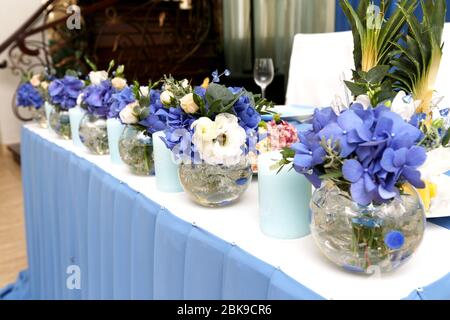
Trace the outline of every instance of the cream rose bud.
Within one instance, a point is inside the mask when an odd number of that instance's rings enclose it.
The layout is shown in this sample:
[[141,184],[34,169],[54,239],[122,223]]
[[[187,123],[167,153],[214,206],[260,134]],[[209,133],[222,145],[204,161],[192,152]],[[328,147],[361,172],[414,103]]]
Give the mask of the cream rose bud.
[[141,86],[140,88],[140,92],[142,96],[147,97],[149,96],[149,87],[147,86]]
[[107,80],[108,78],[108,73],[105,71],[91,71],[89,74],[89,78],[91,83],[94,85],[100,85],[101,82]]
[[125,107],[119,114],[120,120],[121,118],[122,123],[127,124],[134,124],[138,122],[139,122],[139,120],[137,116],[134,112],[134,108],[139,104],[137,102],[133,102]]
[[114,77],[111,82],[113,87],[118,90],[121,90],[125,88],[127,84],[127,80],[119,77]]
[[186,95],[180,100],[181,109],[182,108],[186,113],[191,114],[195,113],[199,110],[199,106],[195,103],[193,93],[190,93]]
[[41,87],[45,90],[47,90],[49,86],[49,83],[47,81],[43,81],[42,83],[41,81]]
[[189,86],[189,81],[186,79],[185,79],[181,82],[181,86],[185,89],[187,89]]
[[34,87],[38,87],[41,83],[40,79],[40,75],[38,74],[34,75],[33,76],[30,80],[30,84]]
[[171,102],[174,97],[173,93],[167,90],[166,90],[162,92],[160,96],[160,99],[163,104],[171,104]]

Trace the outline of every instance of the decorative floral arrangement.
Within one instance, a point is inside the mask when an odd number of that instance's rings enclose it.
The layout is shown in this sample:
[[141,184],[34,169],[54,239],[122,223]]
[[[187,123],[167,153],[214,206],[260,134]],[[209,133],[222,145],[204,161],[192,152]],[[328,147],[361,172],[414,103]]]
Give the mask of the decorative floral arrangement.
[[250,137],[256,138],[256,131],[261,121],[261,114],[268,112],[267,101],[256,96],[242,88],[227,87],[217,83],[222,75],[230,75],[229,71],[225,71],[221,76],[217,71],[213,73],[213,83],[203,87],[192,87],[187,80],[177,81],[170,77],[164,77],[164,90],[161,94],[161,101],[166,109],[158,112],[167,118],[167,127],[165,141],[168,148],[173,151],[176,157],[185,163],[198,162],[204,161],[212,165],[224,165],[229,166],[236,165],[251,147],[255,147],[256,141]]
[[[166,113],[160,97],[160,91],[156,87],[160,84],[158,82],[154,84],[150,83],[149,86],[140,86],[138,82],[135,82],[133,86],[125,89],[120,93],[115,94],[113,100],[118,102],[123,101],[122,103],[132,100],[122,108],[116,108],[121,110],[119,113],[119,118],[123,124],[136,126],[139,129],[145,129],[148,135],[164,130],[166,127]],[[128,98],[128,90],[132,94],[130,98]],[[122,98],[123,95],[127,98]]]
[[[141,86],[136,81],[132,87],[124,89],[121,93],[117,93],[116,101],[127,101],[128,92],[124,95],[123,92],[131,90],[133,102],[129,103],[120,111],[119,116],[121,121],[126,127],[119,141],[119,151],[122,161],[128,165],[132,172],[139,175],[149,175],[154,173],[153,146],[152,134],[156,132],[166,129],[165,120],[166,122],[165,111],[162,115],[158,115],[160,110],[164,109],[163,105],[160,98],[160,91],[156,89],[159,82],[154,84],[150,83],[149,86]],[[125,95],[125,99],[118,99]]]
[[[434,172],[430,173],[428,169],[424,176],[426,188],[419,190],[426,208],[430,209],[431,201],[437,194],[438,187],[430,181],[450,170],[450,166],[437,165],[444,160],[431,155],[446,153],[449,157],[450,123],[448,106],[441,106],[443,98],[435,92],[434,87],[442,56],[443,47],[442,40],[442,34],[445,21],[446,4],[444,0],[429,1],[421,2],[422,10],[424,17],[421,23],[415,16],[414,12],[420,2],[416,0],[402,0],[388,22],[384,21],[384,10],[370,20],[365,14],[371,14],[369,0],[361,1],[358,10],[354,10],[347,0],[340,1],[353,27],[355,42],[355,69],[353,82],[346,81],[349,88],[356,97],[356,102],[363,103],[366,108],[383,104],[390,107],[392,111],[398,113],[407,121],[419,128],[423,135],[418,145],[425,147],[429,154],[429,162],[436,163]],[[377,45],[369,45],[364,36],[364,28],[375,35],[369,38]],[[369,22],[377,21],[377,24],[369,27]],[[429,50],[417,50],[417,48],[429,48]],[[382,8],[386,5],[385,1],[381,1]],[[430,152],[437,149],[444,149],[438,152]],[[365,19],[367,26],[362,23]],[[386,38],[392,39],[389,43]]]
[[43,75],[39,74],[28,74],[22,76],[22,80],[16,94],[16,106],[21,107],[32,107],[36,109],[40,109],[48,98],[48,91],[49,83],[47,77]]
[[404,184],[408,182],[417,188],[421,188],[425,186],[421,178],[418,169],[426,160],[426,150],[418,145],[423,137],[422,132],[416,127],[406,122],[396,113],[384,106],[366,109],[361,104],[353,104],[350,108],[338,115],[330,108],[315,111],[311,130],[299,133],[300,141],[289,148],[284,149],[282,165],[293,162],[295,170],[307,177],[316,188],[320,187],[323,180],[330,180],[357,203],[363,206],[386,203],[399,195]]
[[89,114],[95,115],[101,117],[117,117],[121,109],[124,107],[135,100],[130,89],[127,85],[127,81],[124,77],[124,66],[120,64],[110,77],[111,71],[115,64],[115,62],[111,61],[107,70],[98,71],[96,66],[91,61],[87,60],[92,69],[86,81],[86,87],[83,91],[81,99],[81,106],[85,108]]

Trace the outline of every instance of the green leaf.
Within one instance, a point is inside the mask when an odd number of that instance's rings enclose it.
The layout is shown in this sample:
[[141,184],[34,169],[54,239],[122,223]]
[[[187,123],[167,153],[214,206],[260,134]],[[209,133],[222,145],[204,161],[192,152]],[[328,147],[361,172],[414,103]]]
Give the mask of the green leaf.
[[133,83],[133,87],[132,90],[134,95],[137,100],[139,100],[141,96],[140,89],[140,85],[138,81],[136,79]]
[[197,95],[198,94],[193,93],[193,97],[195,104],[199,106],[200,115],[205,116],[207,115],[205,105],[205,103],[201,96]]
[[212,104],[216,101],[220,101],[222,106],[228,105],[231,101],[233,101],[235,97],[231,91],[227,88],[224,86],[213,83],[209,85],[205,96],[208,102],[208,104]]
[[379,83],[387,76],[390,68],[390,66],[382,65],[378,65],[370,70],[367,74],[367,76],[366,80],[370,83],[374,84]]
[[296,154],[294,150],[288,147],[282,149],[281,153],[283,157],[283,159],[291,159],[295,157],[295,153]]
[[448,146],[450,142],[450,128],[449,128],[444,136],[442,140],[442,146],[444,147],[448,147]]
[[354,96],[357,96],[367,94],[368,90],[368,88],[363,84],[356,83],[349,81],[344,81],[347,86]]
[[321,180],[338,179],[343,177],[343,175],[342,171],[333,171],[331,172],[330,172],[321,176],[320,177]]

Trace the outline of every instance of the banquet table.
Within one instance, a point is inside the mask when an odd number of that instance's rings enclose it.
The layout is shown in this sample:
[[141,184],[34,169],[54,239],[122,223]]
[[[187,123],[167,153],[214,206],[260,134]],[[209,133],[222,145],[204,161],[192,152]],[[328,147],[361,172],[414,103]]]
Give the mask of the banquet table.
[[[240,201],[228,207],[213,209],[200,207],[191,201],[185,193],[162,193],[157,190],[154,177],[133,176],[126,167],[111,164],[108,156],[96,156],[74,146],[72,142],[56,138],[54,134],[29,123],[22,128],[21,148],[27,243],[29,269],[19,277],[18,282],[3,290],[3,297],[14,296],[15,291],[26,291],[25,297],[35,299],[321,299],[450,299],[450,255],[447,248],[450,243],[450,218],[429,220],[423,243],[410,261],[399,269],[389,274],[367,276],[350,273],[340,269],[324,258],[310,236],[294,240],[279,240],[263,235],[259,226],[257,180],[253,182]],[[66,284],[75,265],[79,270],[81,286],[74,289]]]

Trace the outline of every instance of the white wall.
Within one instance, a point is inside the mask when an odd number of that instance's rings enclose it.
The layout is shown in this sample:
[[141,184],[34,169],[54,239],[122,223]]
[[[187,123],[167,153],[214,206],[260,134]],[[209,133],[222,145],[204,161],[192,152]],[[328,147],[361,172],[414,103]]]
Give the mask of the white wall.
[[[8,144],[15,143],[20,141],[20,130],[21,122],[14,116],[11,105],[13,95],[20,81],[20,77],[12,74],[11,70],[7,69],[0,69],[0,144]],[[41,4],[41,0],[26,0],[8,1],[2,0],[0,14],[0,43],[2,43],[26,21],[36,10]],[[3,61],[7,56],[7,50],[0,55],[0,61]]]

